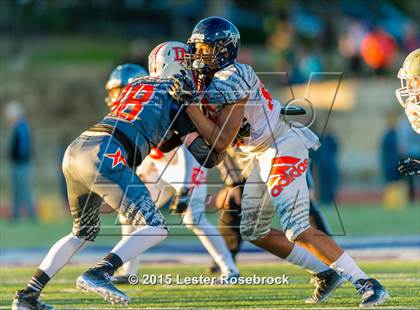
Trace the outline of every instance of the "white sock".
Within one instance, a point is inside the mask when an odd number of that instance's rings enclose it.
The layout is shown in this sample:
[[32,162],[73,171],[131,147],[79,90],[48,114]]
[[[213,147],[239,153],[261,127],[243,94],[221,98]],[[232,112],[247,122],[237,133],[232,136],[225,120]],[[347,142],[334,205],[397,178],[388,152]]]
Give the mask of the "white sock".
[[111,252],[115,254],[125,263],[131,260],[155,245],[159,243],[165,239],[167,235],[168,231],[161,227],[144,226],[138,229],[125,238],[124,238],[118,242]]
[[369,277],[361,270],[353,259],[345,252],[338,258],[338,260],[330,265],[332,269],[334,269],[337,273],[341,275],[354,284],[357,280],[362,279],[368,279]]
[[[125,275],[136,274],[138,273],[139,265],[139,261],[140,257],[136,255],[136,257],[122,265],[118,273],[121,275]],[[125,239],[138,228],[130,224],[126,224],[126,221],[127,222],[123,216],[122,219],[120,214],[121,231],[122,237],[122,239]]]
[[319,273],[330,269],[330,267],[321,261],[317,258],[311,253],[305,249],[294,243],[294,246],[291,252],[285,259],[292,264],[297,265],[307,270],[312,273]]
[[41,263],[39,268],[47,274],[51,278],[70,260],[72,256],[82,249],[83,246],[89,243],[85,240],[77,237],[72,234],[69,234],[58,241],[51,247],[48,253]]
[[196,235],[208,252],[212,257],[216,263],[220,268],[222,274],[229,274],[230,272],[239,273],[239,271],[225,242],[219,231],[204,217],[202,217],[198,225],[187,225]]

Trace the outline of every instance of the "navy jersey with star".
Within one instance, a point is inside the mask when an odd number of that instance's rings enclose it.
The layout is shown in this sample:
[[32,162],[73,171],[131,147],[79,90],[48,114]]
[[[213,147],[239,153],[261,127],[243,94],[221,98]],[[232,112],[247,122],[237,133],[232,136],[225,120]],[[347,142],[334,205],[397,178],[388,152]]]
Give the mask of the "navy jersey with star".
[[[167,79],[163,79],[147,77],[140,77],[125,87],[118,98],[112,109],[111,113],[100,122],[106,124],[114,126],[125,134],[132,142],[136,144],[142,154],[147,155],[151,146],[156,146],[161,143],[163,138],[167,138],[171,136],[169,129],[170,125],[170,110],[177,105],[167,91],[172,83]],[[148,143],[144,143],[144,141],[139,141],[139,136],[144,137]]]

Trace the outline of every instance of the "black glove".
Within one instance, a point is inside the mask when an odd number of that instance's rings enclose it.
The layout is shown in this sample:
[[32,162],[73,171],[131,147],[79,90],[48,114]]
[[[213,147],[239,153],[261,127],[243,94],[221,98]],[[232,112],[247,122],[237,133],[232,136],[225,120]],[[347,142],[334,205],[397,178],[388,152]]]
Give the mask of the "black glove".
[[220,153],[214,150],[214,148],[206,142],[202,136],[199,136],[193,140],[191,144],[187,148],[188,150],[199,163],[206,168],[212,168],[221,162],[226,155],[226,151]]
[[168,153],[182,144],[182,140],[180,139],[179,135],[174,133],[171,137],[170,139],[163,141],[159,144],[157,148],[162,152],[164,153]]
[[413,159],[409,157],[407,158],[399,161],[398,166],[398,171],[403,175],[409,176],[420,175],[420,160]]
[[176,74],[170,77],[172,84],[169,89],[169,93],[172,98],[180,104],[185,104],[187,105],[193,102],[196,95],[193,81],[188,77],[184,71],[182,71],[182,74]]
[[174,202],[170,205],[170,210],[172,214],[181,214],[185,212],[189,205],[190,199],[189,189],[187,187],[183,187],[182,189],[181,187],[180,193],[176,195]]
[[175,130],[177,131],[180,137],[183,137],[189,133],[196,131],[197,131],[191,120],[188,115],[183,106],[181,106],[179,110],[175,112],[176,111],[171,111],[170,118],[171,116],[171,125],[170,129]]

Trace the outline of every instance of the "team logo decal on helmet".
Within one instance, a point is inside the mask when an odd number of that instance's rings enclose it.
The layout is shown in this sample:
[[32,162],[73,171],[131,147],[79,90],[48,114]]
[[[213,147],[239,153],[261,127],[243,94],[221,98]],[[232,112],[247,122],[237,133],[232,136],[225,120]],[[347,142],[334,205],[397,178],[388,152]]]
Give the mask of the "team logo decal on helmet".
[[154,48],[150,54],[148,59],[149,63],[149,68],[150,76],[154,77],[167,78],[172,75],[179,74],[183,71],[188,74],[188,69],[185,62],[185,55],[188,47],[185,43],[174,41],[169,41],[160,44]]

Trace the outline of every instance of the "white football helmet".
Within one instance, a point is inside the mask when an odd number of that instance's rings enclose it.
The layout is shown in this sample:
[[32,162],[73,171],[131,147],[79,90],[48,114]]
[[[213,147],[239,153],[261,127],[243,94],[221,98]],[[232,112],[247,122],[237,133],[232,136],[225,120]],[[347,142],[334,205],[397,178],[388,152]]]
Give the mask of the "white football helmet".
[[411,52],[406,58],[401,68],[398,73],[398,77],[401,82],[401,88],[396,90],[396,95],[398,100],[403,107],[406,107],[408,103],[413,102],[418,105],[420,102],[420,82],[419,84],[420,76],[420,48]]
[[400,104],[404,107],[406,115],[415,131],[420,134],[420,48],[411,52],[406,58],[401,69],[400,69],[398,73],[398,77],[401,81],[401,88],[396,90],[396,96]]
[[191,73],[188,69],[184,60],[184,56],[188,49],[187,45],[181,42],[173,41],[169,41],[160,44],[154,48],[150,54],[148,59],[149,71],[150,76],[153,77],[168,78],[175,74],[180,74],[183,70],[191,78]]

